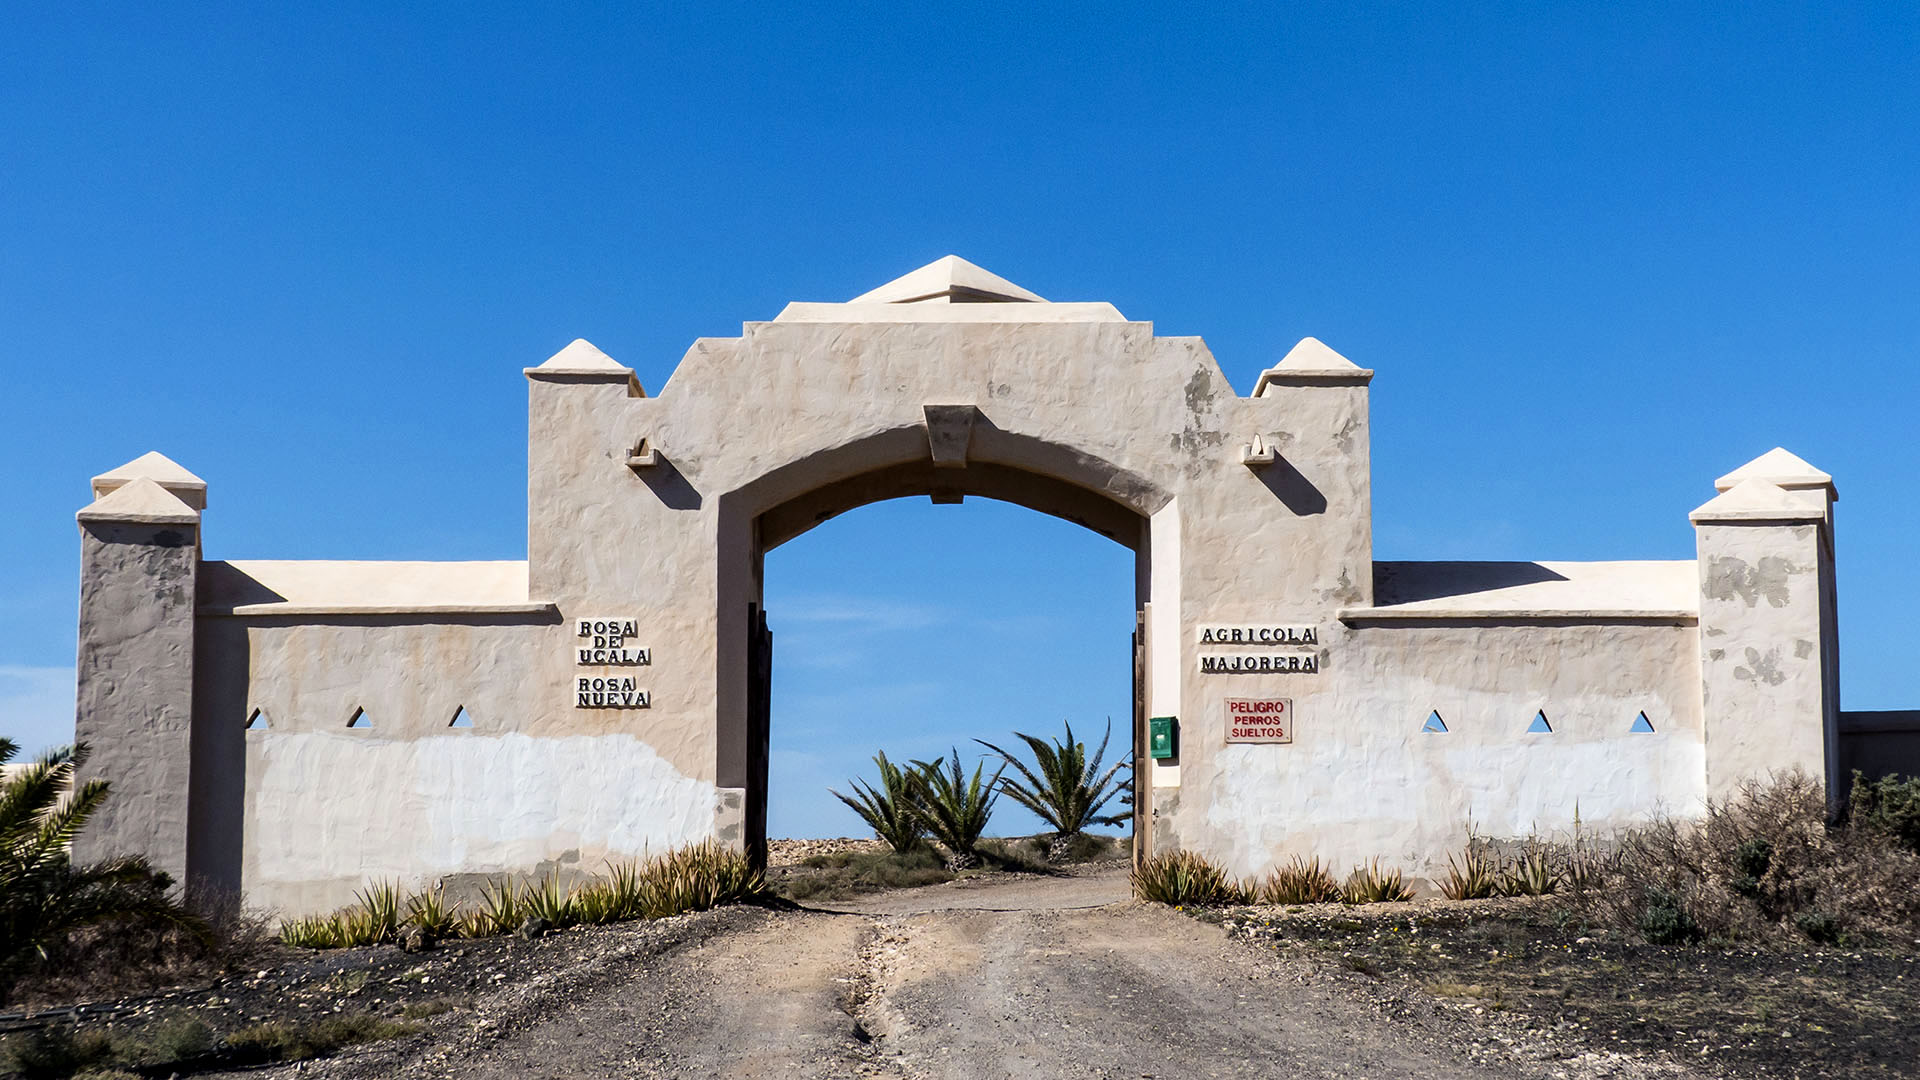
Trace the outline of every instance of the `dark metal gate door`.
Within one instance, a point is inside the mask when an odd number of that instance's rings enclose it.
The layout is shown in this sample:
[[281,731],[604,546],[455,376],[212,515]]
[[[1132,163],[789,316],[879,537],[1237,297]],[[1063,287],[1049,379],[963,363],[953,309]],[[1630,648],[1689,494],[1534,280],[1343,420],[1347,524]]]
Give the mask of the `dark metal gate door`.
[[1150,855],[1151,826],[1148,799],[1151,793],[1145,779],[1149,774],[1150,763],[1146,756],[1148,743],[1145,692],[1146,679],[1145,662],[1145,611],[1136,612],[1136,624],[1132,637],[1132,767],[1130,777],[1132,801],[1132,858],[1136,867]]
[[773,643],[765,612],[756,604],[749,607],[748,632],[748,743],[747,747],[746,846],[749,858],[757,868],[765,870],[767,858],[767,823],[770,744],[770,717]]

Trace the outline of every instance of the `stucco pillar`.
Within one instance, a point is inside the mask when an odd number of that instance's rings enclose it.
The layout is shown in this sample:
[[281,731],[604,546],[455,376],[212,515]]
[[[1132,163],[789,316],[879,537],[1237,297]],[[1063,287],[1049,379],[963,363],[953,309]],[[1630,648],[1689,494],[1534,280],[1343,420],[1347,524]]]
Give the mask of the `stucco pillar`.
[[1744,781],[1797,768],[1826,783],[1830,808],[1841,794],[1837,766],[1838,696],[1830,478],[1781,450],[1720,479],[1723,493],[1694,511],[1701,588],[1700,631],[1706,782],[1708,797],[1725,799]]
[[1373,572],[1370,447],[1370,383],[1374,370],[1361,367],[1311,336],[1298,343],[1279,364],[1262,372],[1247,405],[1260,428],[1261,447],[1244,446],[1242,459],[1284,508],[1287,518],[1304,524],[1305,543],[1295,539],[1275,545],[1273,559],[1283,564],[1261,577],[1273,581],[1305,580],[1315,601],[1362,608],[1373,603]]
[[617,542],[626,534],[613,516],[625,509],[609,498],[610,478],[635,479],[627,464],[644,454],[658,454],[649,446],[644,452],[637,439],[642,435],[627,424],[629,399],[646,397],[633,372],[584,340],[576,340],[539,366],[524,369],[529,385],[528,553],[531,597],[563,604],[584,598],[593,584],[619,581],[617,563],[629,555]]
[[184,885],[188,865],[195,602],[204,483],[155,453],[94,480],[95,501],[77,514],[81,535],[80,617],[77,662],[76,739],[92,749],[78,779],[108,781],[111,792],[102,809],[75,841],[75,858],[81,861],[140,854]]

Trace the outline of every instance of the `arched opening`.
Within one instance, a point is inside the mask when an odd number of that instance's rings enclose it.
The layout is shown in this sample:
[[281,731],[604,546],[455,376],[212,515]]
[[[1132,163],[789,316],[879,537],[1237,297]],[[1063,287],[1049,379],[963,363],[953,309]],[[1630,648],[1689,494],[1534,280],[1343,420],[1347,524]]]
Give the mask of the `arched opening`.
[[[1015,728],[1043,736],[1060,734],[1062,720],[1073,720],[1077,740],[1098,743],[1111,709],[1114,729],[1106,760],[1124,760],[1141,772],[1145,728],[1143,615],[1153,582],[1149,518],[1168,501],[1156,486],[1083,452],[1003,432],[973,432],[972,452],[963,463],[942,463],[929,456],[927,427],[883,433],[793,462],[722,500],[723,520],[738,523],[733,545],[723,523],[721,542],[723,563],[730,547],[744,561],[750,587],[731,604],[722,596],[722,619],[737,612],[741,700],[734,724],[721,709],[720,774],[745,790],[744,839],[749,850],[764,860],[769,821],[773,723],[789,712],[774,705],[779,661],[772,642],[781,614],[768,604],[768,555],[847,511],[884,503],[863,516],[887,536],[846,523],[791,550],[794,565],[856,574],[855,561],[866,557],[871,570],[875,545],[892,544],[887,556],[916,552],[922,559],[939,551],[925,539],[968,511],[948,504],[984,503],[991,507],[975,540],[1030,541],[1034,516],[1019,513],[1018,506],[1076,525],[1090,534],[1063,547],[1084,551],[1087,541],[1116,555],[1117,572],[1082,576],[1101,578],[1120,614],[1111,630],[1113,658],[1100,702],[1063,710],[1059,700],[1009,717],[956,726],[953,711],[943,710],[931,729],[1012,744]],[[948,659],[926,661],[945,687],[964,686],[985,676],[964,666],[969,649],[979,654],[984,620],[963,618],[969,598],[955,597],[937,618],[949,624],[908,645],[909,652],[945,632]],[[860,719],[830,725],[841,749],[821,762],[802,797],[815,805],[831,801],[820,774],[837,784],[869,771],[872,752],[889,748],[876,731],[862,742]],[[798,609],[793,627],[806,662],[806,618],[820,614]],[[1144,795],[1135,796],[1134,824],[1149,812]],[[834,533],[851,526],[855,543],[832,543]],[[1021,813],[1008,814],[1014,826],[1041,830]],[[1069,634],[1086,637],[1089,627],[1069,618]],[[889,602],[915,591],[896,581]],[[1048,521],[1049,542],[1058,546],[1062,530]],[[1137,857],[1145,830],[1134,828],[1132,846]],[[910,511],[899,500],[928,499]],[[777,554],[771,562],[777,574],[787,560]],[[796,721],[796,737],[807,738],[804,721]],[[722,672],[730,665],[722,635]],[[1078,663],[1086,658],[1080,642],[1073,651]],[[775,601],[796,595],[775,588]]]
[[[875,779],[874,752],[883,750],[894,763],[934,759],[958,749],[969,772],[980,758],[991,775],[997,762],[977,737],[1032,759],[1014,732],[1058,739],[1066,721],[1091,753],[1112,721],[1105,762],[1131,761],[1135,553],[1071,523],[999,500],[975,498],[958,507],[919,498],[888,500],[860,507],[766,554],[764,606],[777,647],[770,649],[767,799],[767,836],[805,838],[865,835],[865,825],[828,790],[852,791],[850,778]],[[1034,835],[1048,826],[1013,800],[1002,798],[994,811],[989,836]],[[1129,830],[1101,827],[1089,831],[1111,835]],[[1105,812],[1126,810],[1117,798]]]

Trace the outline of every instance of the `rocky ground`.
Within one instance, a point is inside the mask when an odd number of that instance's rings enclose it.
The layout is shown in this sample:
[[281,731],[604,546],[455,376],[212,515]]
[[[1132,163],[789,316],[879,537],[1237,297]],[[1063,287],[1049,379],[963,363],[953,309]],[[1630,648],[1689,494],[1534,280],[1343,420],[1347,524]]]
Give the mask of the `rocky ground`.
[[1523,1046],[1550,1047],[1583,1060],[1598,1056],[1674,1061],[1714,1075],[1785,1077],[1908,1077],[1920,1075],[1920,954],[1891,942],[1874,949],[1655,946],[1584,924],[1570,906],[1551,898],[1371,905],[1244,908],[1198,914],[1243,940],[1264,944],[1333,978],[1341,977],[1357,991],[1423,1002]]
[[809,857],[824,856],[855,852],[880,852],[886,850],[885,843],[872,837],[858,838],[843,838],[820,839],[772,839],[768,841],[768,860],[770,868],[792,867],[802,863]]
[[[381,1077],[548,1080],[618,1077],[1624,1077],[1914,1075],[1920,983],[1910,955],[1889,953],[1740,954],[1607,943],[1525,902],[1249,909],[1194,913],[1128,902],[1124,863],[1098,863],[1054,875],[996,873],[801,907],[733,908],[647,923],[562,931],[534,940],[453,941],[418,956],[387,947],[315,953],[281,950],[259,968],[215,985],[86,1010],[84,1029],[139,1030],[171,1017],[198,1016],[223,1036],[242,1027],[366,1013],[405,1025],[401,1034],[315,1060],[205,1076],[358,1079]],[[68,1015],[0,1020],[0,1028],[72,1022]]]

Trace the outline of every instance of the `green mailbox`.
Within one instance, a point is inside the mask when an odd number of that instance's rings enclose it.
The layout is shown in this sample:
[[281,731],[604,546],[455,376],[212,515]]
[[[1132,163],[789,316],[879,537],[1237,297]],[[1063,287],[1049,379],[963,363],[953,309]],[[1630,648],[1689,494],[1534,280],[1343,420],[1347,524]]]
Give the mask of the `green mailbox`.
[[1149,757],[1158,760],[1171,759],[1177,755],[1177,717],[1154,717],[1149,720]]

